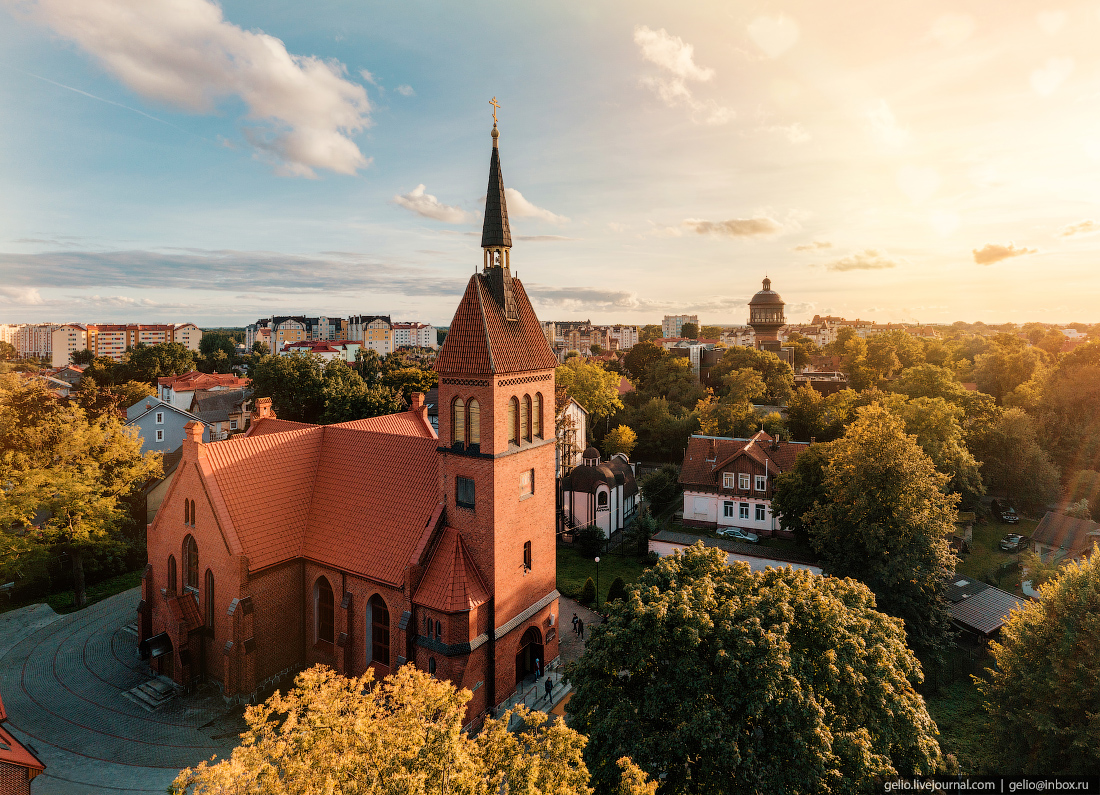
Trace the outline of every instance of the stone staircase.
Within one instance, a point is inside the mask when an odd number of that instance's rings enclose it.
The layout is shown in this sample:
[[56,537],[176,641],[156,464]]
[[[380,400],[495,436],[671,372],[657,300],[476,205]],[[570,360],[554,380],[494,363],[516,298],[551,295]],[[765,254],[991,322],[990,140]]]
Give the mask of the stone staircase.
[[122,695],[150,712],[155,711],[167,703],[176,696],[186,691],[183,687],[163,677],[158,677],[141,684],[124,693]]

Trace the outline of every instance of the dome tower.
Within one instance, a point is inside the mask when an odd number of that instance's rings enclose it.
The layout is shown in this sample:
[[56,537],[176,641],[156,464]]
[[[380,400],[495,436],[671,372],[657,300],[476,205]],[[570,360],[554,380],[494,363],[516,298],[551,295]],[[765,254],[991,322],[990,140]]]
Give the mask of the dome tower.
[[771,280],[765,276],[762,285],[762,290],[756,293],[749,303],[749,325],[754,329],[756,348],[764,348],[766,343],[778,343],[778,332],[786,323],[784,312],[784,302],[779,294],[771,289]]

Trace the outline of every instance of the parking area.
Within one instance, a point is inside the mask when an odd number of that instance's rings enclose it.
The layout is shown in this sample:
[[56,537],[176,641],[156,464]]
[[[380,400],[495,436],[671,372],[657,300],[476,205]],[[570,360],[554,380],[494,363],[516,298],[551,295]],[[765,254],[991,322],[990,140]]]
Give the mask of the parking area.
[[132,629],[140,594],[135,588],[72,614],[58,617],[41,604],[4,614],[0,624],[0,690],[8,715],[7,727],[24,743],[31,745],[48,769],[33,782],[35,795],[82,795],[86,793],[163,793],[180,769],[231,752],[241,728],[238,711],[228,710],[212,686],[173,700],[152,713],[123,694],[150,679],[149,669],[135,655],[136,637]]

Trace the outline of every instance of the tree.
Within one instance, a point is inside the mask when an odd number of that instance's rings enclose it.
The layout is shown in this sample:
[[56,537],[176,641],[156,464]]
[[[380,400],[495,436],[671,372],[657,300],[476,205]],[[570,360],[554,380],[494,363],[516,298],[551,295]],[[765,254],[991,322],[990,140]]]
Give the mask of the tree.
[[659,397],[665,398],[670,402],[686,409],[694,407],[698,401],[704,397],[707,390],[700,382],[687,357],[673,357],[669,356],[659,360],[650,367],[647,376],[639,385],[637,391],[639,395],[638,399],[643,400]]
[[388,387],[409,401],[413,392],[420,392],[425,394],[439,383],[439,376],[434,370],[413,366],[390,370],[380,377],[382,385]]
[[618,409],[622,409],[623,405],[618,393],[619,377],[595,363],[589,363],[578,357],[567,359],[565,364],[556,368],[555,376],[557,384],[565,388],[570,396],[583,406],[595,420],[608,417]]
[[610,458],[618,453],[623,453],[628,459],[637,444],[637,435],[628,425],[619,425],[604,437],[601,446],[606,457]]
[[596,786],[608,791],[619,775],[615,761],[625,754],[661,779],[661,791],[673,793],[830,793],[872,791],[877,779],[937,771],[940,759],[935,726],[915,688],[923,679],[919,663],[907,646],[901,622],[877,612],[871,591],[853,580],[823,577],[786,567],[753,573],[745,563],[726,564],[726,553],[699,545],[682,554],[669,555],[643,574],[627,600],[608,604],[609,622],[593,627],[583,656],[565,669],[576,690],[567,707],[569,725],[588,736],[585,758]]
[[628,595],[624,581],[621,577],[616,576],[610,586],[606,598],[606,602],[609,603],[618,599],[624,601],[628,600]]
[[637,408],[632,408],[624,412],[626,424],[636,432],[638,437],[637,458],[643,460],[655,460],[666,461],[681,460],[691,434],[698,429],[698,419],[694,413],[685,411],[683,407],[671,405],[665,397],[649,398]]
[[625,543],[635,548],[636,554],[643,556],[648,553],[648,540],[659,531],[659,524],[647,508],[643,508],[638,514],[633,522],[626,526],[624,530],[625,538]]
[[1081,466],[1083,462],[1100,462],[1100,342],[1090,342],[1065,355],[1049,375],[1042,389],[1041,407],[1037,414],[1043,431],[1041,438],[1045,448],[1062,468],[1071,471]]
[[942,594],[956,563],[947,543],[954,530],[958,497],[943,492],[948,476],[937,472],[934,463],[906,433],[903,421],[879,405],[863,407],[843,438],[829,445],[822,478],[823,487],[813,506],[802,517],[808,526],[810,544],[819,555],[828,574],[859,579],[874,592],[880,609],[903,619],[912,647],[920,654],[938,658],[946,647],[950,631],[950,612]]
[[[442,792],[478,795],[545,792],[557,795],[591,795],[590,778],[582,757],[586,738],[564,724],[520,706],[495,719],[487,719],[478,735],[461,731],[471,694],[407,664],[377,683],[369,669],[362,677],[346,678],[320,664],[298,675],[294,689],[285,694],[277,692],[261,705],[247,707],[245,718],[248,728],[229,759],[182,770],[170,788],[175,795],[234,795],[245,792],[261,795],[296,795],[300,793],[355,793],[362,795],[425,795]],[[645,775],[628,761],[622,768],[623,785],[631,795],[653,791]]]
[[1018,347],[1009,342],[992,346],[989,352],[975,356],[973,378],[979,390],[993,396],[999,404],[1017,387],[1031,379],[1037,369],[1042,367],[1046,354],[1035,348]]
[[84,368],[81,381],[88,379],[101,386],[109,386],[115,383],[122,373],[122,365],[107,357],[94,357]]
[[649,370],[654,363],[668,356],[667,352],[650,342],[640,342],[629,350],[623,358],[623,364],[635,381],[641,382],[647,378]]
[[810,364],[811,358],[818,353],[817,345],[812,339],[796,332],[791,332],[783,346],[790,349],[790,363],[796,370]]
[[70,360],[72,364],[83,365],[91,364],[95,357],[94,353],[88,349],[85,349],[71,353]]
[[301,422],[328,424],[372,417],[401,411],[405,405],[401,394],[384,385],[369,385],[343,361],[335,360],[326,362],[317,356],[298,352],[285,356],[265,356],[253,364],[251,377],[255,398],[271,397],[274,409],[280,418]]
[[699,330],[699,338],[707,340],[711,340],[718,341],[723,333],[721,327],[712,325],[703,325]]
[[591,355],[596,356],[602,353],[603,349],[599,344],[593,343],[590,347],[590,351]]
[[811,445],[798,455],[792,468],[776,478],[772,506],[773,513],[778,518],[783,529],[794,533],[799,543],[809,544],[810,514],[824,488],[825,474],[832,448],[828,443]]
[[1070,504],[1064,511],[1065,515],[1073,518],[1090,520],[1092,518],[1088,498]]
[[139,343],[129,350],[120,366],[122,376],[116,376],[116,381],[129,380],[144,381],[156,386],[158,378],[182,374],[195,370],[195,361],[193,353],[181,343],[172,342],[150,345]]
[[596,590],[595,585],[591,577],[588,577],[583,585],[578,599],[580,603],[587,605],[593,604],[596,598]]
[[1100,604],[1100,553],[1095,549],[1085,561],[1069,563],[1055,579],[1040,588],[1040,601],[1027,601],[1013,611],[990,648],[995,664],[984,677],[974,677],[989,718],[987,743],[999,773],[1064,774],[1088,774],[1100,769],[1100,746],[1097,742],[1096,704],[1100,701],[1100,649],[1096,605]]
[[71,555],[76,607],[86,605],[84,556],[105,551],[122,551],[127,546],[124,534],[130,520],[125,499],[161,473],[160,453],[141,454],[141,442],[133,429],[125,428],[113,411],[91,421],[76,405],[46,407],[47,399],[39,385],[20,387],[7,382],[0,389],[0,425],[3,429],[4,446],[0,458],[0,482],[5,483],[0,505],[0,528],[5,542],[0,549],[0,575],[14,580],[21,568],[62,551]]
[[1083,469],[1076,472],[1069,478],[1068,489],[1068,500],[1075,502],[1084,499],[1088,501],[1090,506],[1100,506],[1100,471]]
[[251,350],[253,354],[257,354],[261,356],[265,356],[271,354],[270,348],[267,343],[257,339],[253,344]]
[[15,360],[18,356],[18,353],[14,345],[6,341],[0,341],[0,359],[7,361]]
[[666,464],[659,469],[642,476],[640,484],[642,495],[657,512],[665,510],[680,498],[679,467],[672,464]]
[[82,378],[78,388],[72,392],[72,397],[89,417],[100,418],[108,414],[124,416],[127,409],[146,397],[156,397],[157,389],[144,381],[129,381],[114,385],[99,387],[94,379],[86,379]]
[[737,402],[725,399],[715,400],[711,395],[696,404],[695,410],[702,433],[709,436],[739,437],[744,438],[755,432],[759,425],[759,419],[752,405],[746,401]]
[[806,384],[795,390],[788,402],[787,411],[787,417],[788,427],[794,439],[801,441],[809,441],[820,434],[824,428],[825,404],[825,399],[821,393],[815,390],[810,385]]
[[1004,411],[998,419],[973,437],[971,445],[977,458],[982,461],[981,472],[990,492],[1010,499],[1023,508],[1030,510],[1043,506],[1057,498],[1059,479],[1059,471],[1038,442],[1038,431],[1035,421],[1020,409],[1011,408]]
[[681,337],[689,339],[697,339],[699,335],[699,329],[697,323],[684,323],[681,328]]
[[661,325],[649,324],[643,326],[639,331],[639,341],[642,342],[653,342],[652,341],[663,337],[663,331]]
[[[754,369],[760,374],[766,388],[765,398],[770,405],[782,405],[793,395],[794,375],[791,367],[774,353],[741,346],[728,348],[718,363],[711,371],[711,378],[713,383],[722,383],[726,376],[733,372],[746,368]],[[724,386],[716,390],[720,396],[728,395],[728,387]]]

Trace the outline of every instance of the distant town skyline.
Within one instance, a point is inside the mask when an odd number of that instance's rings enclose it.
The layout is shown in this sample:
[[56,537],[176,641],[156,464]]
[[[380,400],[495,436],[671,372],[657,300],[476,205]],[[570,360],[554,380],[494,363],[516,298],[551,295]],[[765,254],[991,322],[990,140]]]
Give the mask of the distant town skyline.
[[934,2],[904,7],[865,2],[756,4],[624,2],[521,7],[495,2],[268,6],[233,0],[153,0],[120,10],[107,0],[0,0],[4,76],[0,96],[0,322],[194,322],[204,326],[242,326],[262,316],[377,313],[445,325],[466,280],[479,263],[478,237],[494,95],[499,103],[502,160],[514,237],[513,264],[540,317],[642,325],[676,313],[697,313],[704,324],[745,323],[748,301],[769,274],[794,323],[826,314],[888,322],[1097,322],[1095,262],[1100,234],[1099,5]]

